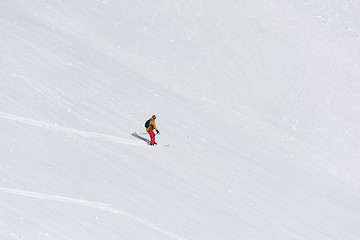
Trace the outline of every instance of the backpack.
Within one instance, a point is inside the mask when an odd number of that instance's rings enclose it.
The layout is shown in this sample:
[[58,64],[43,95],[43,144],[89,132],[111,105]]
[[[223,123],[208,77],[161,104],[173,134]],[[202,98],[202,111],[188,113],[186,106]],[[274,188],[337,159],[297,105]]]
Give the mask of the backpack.
[[150,119],[146,121],[145,124],[145,128],[148,128],[150,123]]

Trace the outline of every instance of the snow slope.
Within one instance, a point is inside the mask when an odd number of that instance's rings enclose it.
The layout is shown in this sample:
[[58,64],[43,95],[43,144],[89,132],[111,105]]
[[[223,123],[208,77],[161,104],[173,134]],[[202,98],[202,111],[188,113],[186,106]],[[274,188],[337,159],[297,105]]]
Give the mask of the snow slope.
[[[293,0],[259,1],[173,0],[169,1],[53,0],[1,0],[0,8],[0,239],[41,239],[102,240],[123,239],[240,240],[291,239],[356,240],[360,238],[360,139],[360,16],[360,1],[354,0]],[[150,147],[143,141],[130,135],[135,131],[144,133],[143,123],[153,114],[157,114],[157,124],[161,134],[157,136],[157,142],[171,147]]]

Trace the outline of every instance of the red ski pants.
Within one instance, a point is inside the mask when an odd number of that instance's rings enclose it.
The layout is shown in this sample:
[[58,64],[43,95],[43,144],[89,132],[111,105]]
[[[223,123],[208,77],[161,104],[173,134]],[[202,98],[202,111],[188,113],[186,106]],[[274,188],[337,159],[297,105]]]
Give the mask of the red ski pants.
[[155,141],[155,133],[152,131],[146,131],[149,133],[150,137],[150,145],[154,145]]

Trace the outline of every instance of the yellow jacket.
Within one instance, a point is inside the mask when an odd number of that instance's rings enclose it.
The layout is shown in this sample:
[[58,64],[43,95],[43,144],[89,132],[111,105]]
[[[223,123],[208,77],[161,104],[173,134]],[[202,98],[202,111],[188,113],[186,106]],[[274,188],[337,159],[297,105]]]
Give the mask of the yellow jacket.
[[147,131],[151,131],[156,130],[157,132],[157,128],[155,123],[155,119],[153,119],[152,117],[148,120],[150,120],[149,125],[148,129],[147,127],[146,130]]

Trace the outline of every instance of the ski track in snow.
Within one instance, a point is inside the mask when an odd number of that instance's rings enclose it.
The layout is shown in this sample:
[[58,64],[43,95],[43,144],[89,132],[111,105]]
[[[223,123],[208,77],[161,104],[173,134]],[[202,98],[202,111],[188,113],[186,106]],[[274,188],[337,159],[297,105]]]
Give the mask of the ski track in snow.
[[15,115],[2,112],[0,112],[0,118],[16,121],[25,124],[27,124],[40,127],[54,131],[56,131],[66,133],[79,135],[84,137],[88,137],[97,138],[106,141],[130,145],[141,146],[145,146],[145,145],[137,141],[130,140],[117,137],[109,135],[99,133],[83,131],[65,127],[59,126],[55,124],[51,124],[46,122],[36,120],[22,117]]
[[68,203],[75,204],[88,207],[100,209],[108,212],[126,217],[146,226],[155,230],[160,233],[165,235],[172,239],[179,240],[187,240],[187,239],[180,237],[173,233],[169,231],[164,229],[159,225],[148,221],[140,217],[116,209],[108,204],[89,201],[85,200],[70,198],[47,194],[34,192],[15,189],[10,188],[6,188],[0,187],[0,192],[5,193],[23,196],[33,198],[62,202]]
[[[5,193],[46,200],[56,201],[80,205],[83,206],[100,209],[108,212],[126,217],[146,226],[155,230],[160,233],[165,235],[172,239],[181,240],[187,240],[171,232],[164,229],[159,225],[148,221],[140,217],[115,209],[111,205],[103,203],[94,202],[83,200],[70,198],[47,194],[21,190],[8,188],[4,188],[0,187],[0,192]],[[124,144],[139,146],[145,146],[145,145],[136,141],[119,138],[114,136],[97,133],[78,130],[60,126],[41,121],[36,120],[22,117],[16,115],[0,112],[0,118],[14,121],[30,125],[41,127],[52,131],[56,131],[60,132],[80,135],[80,136],[97,138],[102,140]]]

